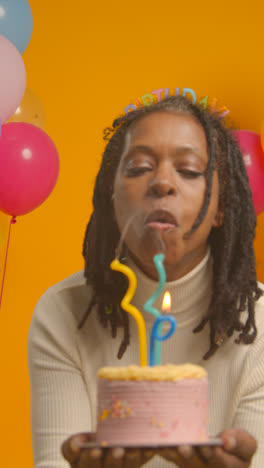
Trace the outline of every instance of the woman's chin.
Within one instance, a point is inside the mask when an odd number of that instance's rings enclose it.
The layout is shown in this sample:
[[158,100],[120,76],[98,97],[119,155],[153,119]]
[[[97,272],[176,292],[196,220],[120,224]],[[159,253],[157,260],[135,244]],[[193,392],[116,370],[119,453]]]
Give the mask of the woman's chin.
[[167,281],[173,281],[185,275],[201,261],[202,255],[193,256],[192,254],[184,252],[180,245],[176,246],[171,245],[164,251],[157,249],[153,245],[149,244],[138,249],[136,254],[130,251],[130,256],[141,271],[153,280],[158,280],[158,273],[154,261],[154,256],[157,254],[164,253],[165,258],[163,263],[166,273]]

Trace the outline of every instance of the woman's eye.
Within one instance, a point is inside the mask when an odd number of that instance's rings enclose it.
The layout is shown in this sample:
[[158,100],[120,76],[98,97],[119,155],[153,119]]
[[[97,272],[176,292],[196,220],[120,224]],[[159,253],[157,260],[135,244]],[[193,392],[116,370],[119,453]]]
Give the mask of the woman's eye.
[[153,169],[149,166],[135,166],[133,167],[127,167],[125,171],[126,176],[129,177],[134,177],[142,175],[147,172],[151,171]]
[[203,172],[194,170],[186,169],[178,169],[177,172],[178,172],[185,178],[190,179],[194,179],[203,176],[204,174]]

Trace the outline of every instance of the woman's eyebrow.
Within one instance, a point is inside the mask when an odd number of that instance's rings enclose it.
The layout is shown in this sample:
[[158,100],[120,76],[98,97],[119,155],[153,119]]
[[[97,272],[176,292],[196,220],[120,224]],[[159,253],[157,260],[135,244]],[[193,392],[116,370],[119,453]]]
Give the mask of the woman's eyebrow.
[[129,148],[125,157],[130,156],[138,152],[143,152],[152,156],[155,156],[156,152],[155,149],[149,146],[140,144],[139,145],[135,145]]
[[[180,155],[181,156],[187,155],[191,153],[197,157],[202,161],[204,161],[203,155],[202,155],[200,149],[192,145],[186,144],[188,145],[179,145],[172,149],[172,153],[176,156]],[[130,147],[125,156],[125,159],[132,156],[136,153],[138,152],[142,152],[151,156],[155,156],[157,155],[157,151],[152,147],[147,145],[139,144],[131,147]]]
[[193,160],[197,160],[201,163],[208,163],[208,157],[207,153],[205,154],[198,148],[194,146],[190,145],[185,145],[177,147],[176,147],[173,153],[176,157],[183,157],[189,158]]

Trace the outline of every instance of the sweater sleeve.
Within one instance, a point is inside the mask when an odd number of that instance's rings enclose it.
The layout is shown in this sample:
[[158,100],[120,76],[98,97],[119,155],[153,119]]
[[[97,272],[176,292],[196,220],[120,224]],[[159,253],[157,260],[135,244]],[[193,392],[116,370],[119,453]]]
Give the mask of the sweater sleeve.
[[68,464],[62,456],[60,450],[62,442],[73,433],[89,431],[91,427],[90,400],[83,379],[81,371],[81,360],[78,349],[77,340],[77,323],[72,313],[62,299],[59,292],[51,292],[47,291],[37,304],[31,324],[28,339],[28,361],[31,389],[31,424],[34,464],[34,468],[68,468]]
[[251,465],[251,468],[263,468],[264,458],[264,368],[263,364],[264,348],[264,334],[257,336],[256,342],[252,347],[252,351],[249,352],[245,368],[241,377],[241,394],[234,421],[233,427],[242,428],[246,430],[256,438],[258,444],[258,448]]

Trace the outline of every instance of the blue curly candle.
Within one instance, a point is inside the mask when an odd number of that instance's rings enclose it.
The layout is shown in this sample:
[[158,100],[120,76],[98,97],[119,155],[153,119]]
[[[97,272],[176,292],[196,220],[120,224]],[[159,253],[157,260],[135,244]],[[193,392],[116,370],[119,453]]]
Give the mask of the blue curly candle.
[[[166,282],[166,272],[163,263],[165,258],[164,254],[156,254],[153,258],[154,263],[158,273],[159,282],[158,286],[156,290],[150,298],[145,302],[144,307],[145,311],[153,315],[156,319],[152,328],[150,342],[150,359],[149,364],[150,366],[157,365],[161,364],[161,341],[162,341],[170,337],[174,331],[176,327],[176,321],[174,317],[168,316],[163,317],[159,310],[153,306],[154,303],[158,298],[162,292]],[[166,335],[162,336],[162,323],[165,321],[169,321],[171,325],[171,329]]]
[[165,257],[164,254],[156,254],[153,258],[154,263],[158,273],[159,281],[158,287],[151,297],[145,302],[144,307],[145,311],[153,315],[155,318],[160,317],[161,314],[158,309],[156,309],[153,305],[160,295],[165,285],[166,281],[166,273],[164,268],[163,263]]

